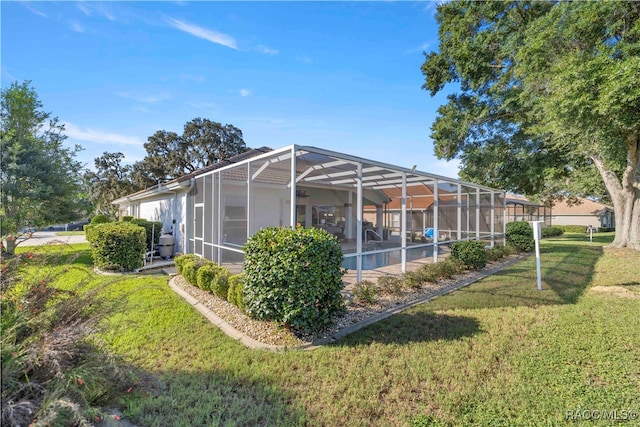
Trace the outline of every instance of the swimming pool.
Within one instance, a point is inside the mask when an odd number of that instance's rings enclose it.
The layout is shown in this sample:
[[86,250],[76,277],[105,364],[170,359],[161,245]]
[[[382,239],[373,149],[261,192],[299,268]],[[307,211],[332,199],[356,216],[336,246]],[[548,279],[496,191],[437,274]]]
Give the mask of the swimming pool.
[[[392,251],[362,255],[362,270],[370,270],[390,265],[401,263],[401,250],[397,249]],[[433,256],[433,247],[423,247],[421,248],[411,248],[407,249],[407,261],[413,261],[419,259]],[[344,259],[341,267],[352,270],[356,270],[357,266],[357,257],[353,256]]]

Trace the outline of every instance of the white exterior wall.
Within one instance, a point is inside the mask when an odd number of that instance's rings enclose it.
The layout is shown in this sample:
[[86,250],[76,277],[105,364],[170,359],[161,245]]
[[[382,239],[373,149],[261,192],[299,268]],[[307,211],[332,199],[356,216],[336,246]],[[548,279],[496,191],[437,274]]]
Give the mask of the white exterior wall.
[[173,231],[175,246],[175,252],[183,252],[183,234],[184,226],[180,225],[186,223],[186,202],[187,194],[184,193],[176,195],[173,192],[153,199],[143,201],[136,203],[137,207],[137,213],[136,217],[149,220],[163,222],[162,233]]

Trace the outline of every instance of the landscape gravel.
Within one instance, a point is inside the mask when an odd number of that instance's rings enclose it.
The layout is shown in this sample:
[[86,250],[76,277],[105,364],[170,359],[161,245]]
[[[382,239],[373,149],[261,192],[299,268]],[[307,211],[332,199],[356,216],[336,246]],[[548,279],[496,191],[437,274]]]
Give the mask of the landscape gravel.
[[521,259],[527,256],[517,255],[495,262],[489,262],[485,268],[478,270],[469,270],[448,280],[441,280],[436,283],[427,283],[418,289],[405,289],[400,293],[382,293],[376,295],[376,302],[372,304],[364,304],[354,300],[348,292],[344,292],[347,303],[345,313],[337,318],[332,327],[323,329],[312,335],[299,334],[278,322],[255,320],[245,315],[239,308],[223,299],[189,284],[181,275],[174,278],[174,283],[237,330],[264,344],[291,347],[307,345],[316,340],[329,337],[350,326],[403,305],[438,293],[444,288],[456,288],[456,284],[482,274],[487,271],[511,262],[515,258]]

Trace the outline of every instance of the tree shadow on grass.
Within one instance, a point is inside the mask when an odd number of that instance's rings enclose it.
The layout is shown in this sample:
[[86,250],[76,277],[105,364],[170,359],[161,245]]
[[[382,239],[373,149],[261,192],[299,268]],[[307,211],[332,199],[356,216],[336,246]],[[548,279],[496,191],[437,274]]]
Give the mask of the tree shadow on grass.
[[366,344],[373,342],[385,344],[404,344],[442,340],[455,340],[465,337],[469,337],[481,332],[479,322],[475,319],[470,317],[428,312],[420,312],[416,313],[408,312],[403,312],[361,330],[344,338],[334,345],[340,346]]
[[427,311],[461,309],[477,309],[507,307],[531,307],[568,304],[575,304],[584,293],[591,282],[595,273],[595,266],[602,253],[602,247],[566,244],[544,246],[541,255],[542,291],[537,289],[536,259],[531,257],[484,279],[445,296],[435,299],[415,309]]
[[238,426],[291,426],[304,425],[308,422],[306,413],[301,409],[294,407],[289,403],[292,399],[273,386],[258,380],[240,377],[236,373],[226,370],[204,372],[168,372],[158,375],[156,385],[142,387],[140,392],[126,397],[126,418],[140,426],[171,425],[182,426],[229,425]]

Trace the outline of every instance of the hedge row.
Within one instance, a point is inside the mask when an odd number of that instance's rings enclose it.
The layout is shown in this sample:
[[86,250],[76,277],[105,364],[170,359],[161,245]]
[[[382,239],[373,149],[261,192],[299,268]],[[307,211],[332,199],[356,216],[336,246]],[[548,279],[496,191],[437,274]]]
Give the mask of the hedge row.
[[190,284],[213,294],[230,302],[239,308],[244,311],[245,306],[243,288],[243,278],[242,274],[232,275],[229,270],[210,261],[193,254],[186,254],[176,257],[174,260],[177,272],[183,276]]

